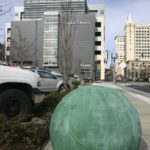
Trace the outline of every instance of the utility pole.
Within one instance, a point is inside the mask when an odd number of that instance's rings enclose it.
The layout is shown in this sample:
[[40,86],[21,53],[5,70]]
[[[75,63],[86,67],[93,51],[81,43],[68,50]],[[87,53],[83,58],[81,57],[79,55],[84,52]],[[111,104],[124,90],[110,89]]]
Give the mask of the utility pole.
[[35,24],[35,44],[34,57],[34,68],[36,68],[38,64],[37,63],[37,42],[38,38],[37,40],[38,36],[37,38],[38,30],[38,21],[36,19]]

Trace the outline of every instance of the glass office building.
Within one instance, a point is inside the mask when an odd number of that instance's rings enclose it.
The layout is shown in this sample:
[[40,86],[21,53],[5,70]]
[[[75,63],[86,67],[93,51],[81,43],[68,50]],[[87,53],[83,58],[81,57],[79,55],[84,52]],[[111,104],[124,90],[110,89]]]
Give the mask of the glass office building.
[[24,0],[24,18],[27,19],[32,19],[41,18],[44,14],[44,12],[51,11],[60,11],[66,7],[68,8],[68,4],[69,4],[69,8],[73,11],[84,12],[87,10],[87,5],[86,0]]
[[59,12],[61,12],[61,10],[70,10],[74,12],[81,12],[85,13],[87,8],[87,5],[86,0],[24,0],[24,19],[36,19],[43,18],[44,20],[44,26],[43,33],[44,31],[43,48],[43,66],[50,67],[58,67],[58,32],[59,16]]

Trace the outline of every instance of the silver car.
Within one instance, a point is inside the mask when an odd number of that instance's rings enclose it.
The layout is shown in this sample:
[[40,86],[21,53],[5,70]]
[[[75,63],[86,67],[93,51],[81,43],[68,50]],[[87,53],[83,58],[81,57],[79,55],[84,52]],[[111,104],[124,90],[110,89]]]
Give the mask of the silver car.
[[56,92],[56,91],[60,92],[64,91],[64,83],[63,79],[59,78],[58,78],[50,73],[50,72],[44,70],[36,69],[29,69],[39,75],[39,83],[38,87],[41,91],[46,92]]

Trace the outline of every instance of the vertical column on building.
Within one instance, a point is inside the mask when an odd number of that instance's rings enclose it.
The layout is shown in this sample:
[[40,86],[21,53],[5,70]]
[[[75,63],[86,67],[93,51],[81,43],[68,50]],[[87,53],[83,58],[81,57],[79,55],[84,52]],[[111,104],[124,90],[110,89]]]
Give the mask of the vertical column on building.
[[96,16],[95,29],[95,80],[104,80],[104,71],[105,73],[104,69],[105,71],[104,66],[105,68],[104,63],[104,17],[102,16]]
[[59,13],[57,12],[45,12],[44,15],[44,39],[43,56],[43,66],[46,67],[58,67],[58,31]]

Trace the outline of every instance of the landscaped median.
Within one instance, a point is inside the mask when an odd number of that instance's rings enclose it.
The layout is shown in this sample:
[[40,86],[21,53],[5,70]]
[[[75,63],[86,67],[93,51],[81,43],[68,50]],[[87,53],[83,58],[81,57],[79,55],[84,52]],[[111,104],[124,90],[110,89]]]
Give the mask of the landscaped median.
[[35,109],[31,115],[24,117],[26,118],[20,117],[11,119],[7,118],[3,115],[0,115],[0,149],[5,150],[42,150],[49,140],[50,140],[49,135],[49,126],[51,118],[51,115],[57,105],[61,100],[63,96],[64,96],[69,92],[66,92],[62,93],[51,93],[45,97],[45,98],[39,107]]
[[[71,91],[65,91],[67,92],[57,93],[59,92],[53,93],[49,93],[44,99],[40,105],[33,110],[33,113],[28,116],[24,117],[19,117],[10,119],[5,116],[1,114],[0,115],[0,150],[43,150],[46,145],[50,139],[49,132],[49,127],[51,119],[52,114],[54,111],[57,105],[62,99],[65,95],[69,93]],[[75,80],[72,82],[74,89],[79,87],[77,86],[83,86],[84,84],[78,81]]]

